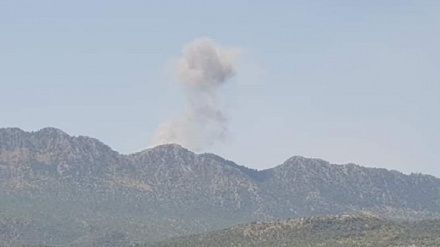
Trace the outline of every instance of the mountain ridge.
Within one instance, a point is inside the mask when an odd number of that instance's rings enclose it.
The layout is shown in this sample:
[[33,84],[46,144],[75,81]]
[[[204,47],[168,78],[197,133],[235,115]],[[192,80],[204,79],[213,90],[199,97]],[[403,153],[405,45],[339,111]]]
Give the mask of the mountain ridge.
[[230,165],[245,170],[251,170],[255,172],[266,172],[284,165],[289,161],[304,160],[312,160],[334,166],[353,167],[359,167],[369,169],[377,169],[385,171],[394,172],[409,176],[429,176],[439,178],[435,175],[417,172],[404,173],[404,172],[398,170],[378,167],[367,167],[351,162],[340,164],[333,163],[320,158],[315,158],[298,155],[293,155],[280,164],[268,168],[260,169],[252,168],[242,165],[240,165],[232,161],[212,153],[196,153],[187,148],[179,144],[173,143],[167,144],[163,144],[131,153],[122,153],[112,148],[98,139],[92,137],[81,135],[71,135],[58,128],[52,127],[45,127],[41,129],[33,131],[27,131],[17,127],[4,127],[0,129],[0,138],[4,139],[4,132],[11,132],[27,135],[42,135],[63,136],[67,138],[71,138],[81,140],[88,140],[93,143],[100,145],[121,156],[135,156],[147,153],[159,149],[167,149],[171,148],[175,150],[184,150],[197,155],[223,161],[222,163],[234,164]]
[[[156,241],[173,237],[219,229],[246,222],[309,216],[361,212],[370,212],[393,218],[415,219],[440,216],[440,179],[433,176],[415,174],[409,175],[380,168],[367,168],[353,164],[335,165],[323,160],[293,156],[281,164],[265,170],[257,170],[245,167],[213,154],[197,154],[177,144],[166,144],[127,155],[121,154],[93,137],[71,136],[58,129],[47,128],[34,132],[26,132],[16,128],[0,129],[0,211],[12,218],[26,215],[37,225],[45,226],[46,235],[56,234],[63,229],[74,229],[56,244],[65,243],[75,246],[84,245],[84,239],[91,238],[101,239],[113,236],[126,235],[134,242]],[[36,234],[27,227],[22,232]],[[17,229],[29,223],[22,223],[17,223]],[[37,244],[46,244],[42,237]],[[90,232],[90,227],[96,230]]]

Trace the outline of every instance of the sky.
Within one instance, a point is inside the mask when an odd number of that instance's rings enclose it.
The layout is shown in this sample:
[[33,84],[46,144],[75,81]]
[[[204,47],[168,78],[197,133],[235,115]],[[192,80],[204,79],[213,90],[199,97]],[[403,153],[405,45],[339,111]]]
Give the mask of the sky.
[[199,37],[208,37],[221,45],[240,48],[241,54],[235,77],[221,89],[222,104],[226,107],[230,134],[225,142],[206,148],[203,152],[213,152],[240,164],[259,169],[274,167],[294,155],[324,159],[332,163],[354,163],[365,166],[395,169],[406,173],[419,172],[440,176],[440,0],[343,1],[242,1],[238,0],[208,1],[114,1],[0,0],[0,127],[18,127],[31,132],[49,126],[59,128],[72,135],[84,135],[97,138],[120,153],[133,153],[151,147],[151,139],[160,124],[180,113],[186,99],[173,73],[173,63],[181,54],[184,45]]

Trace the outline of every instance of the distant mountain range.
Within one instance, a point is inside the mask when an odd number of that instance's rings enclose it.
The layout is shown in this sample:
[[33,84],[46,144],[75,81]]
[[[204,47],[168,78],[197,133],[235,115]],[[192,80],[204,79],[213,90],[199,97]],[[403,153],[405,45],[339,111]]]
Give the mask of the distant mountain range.
[[288,159],[282,164],[270,169],[259,171],[242,166],[213,154],[196,154],[178,145],[163,145],[130,155],[119,154],[98,140],[87,137],[73,137],[56,128],[46,128],[36,132],[26,132],[17,128],[3,128],[0,133],[0,246],[45,245],[88,246],[122,246],[137,243],[147,243],[185,235],[210,231],[248,222],[320,215],[367,212],[390,218],[419,219],[440,216],[440,179],[432,176],[416,174],[406,175],[396,171],[358,166],[353,164],[335,165],[322,160],[295,156]]

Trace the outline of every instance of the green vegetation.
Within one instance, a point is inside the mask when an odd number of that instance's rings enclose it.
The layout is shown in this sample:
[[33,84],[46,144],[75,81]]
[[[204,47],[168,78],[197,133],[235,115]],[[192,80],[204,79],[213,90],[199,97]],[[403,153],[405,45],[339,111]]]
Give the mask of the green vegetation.
[[440,220],[428,220],[417,222],[396,222],[388,221],[372,216],[337,216],[339,217],[317,218],[304,218],[293,220],[249,224],[236,227],[211,233],[178,238],[153,245],[138,245],[138,247],[221,247],[227,246],[246,247],[313,247],[317,246],[334,247],[417,247],[440,246]]
[[0,246],[46,245],[75,247],[92,246],[112,247],[157,242],[175,237],[208,232],[250,222],[324,215],[351,214],[358,212],[368,212],[394,219],[413,219],[434,218],[440,216],[440,179],[425,175],[407,175],[394,171],[361,167],[356,165],[334,165],[322,160],[299,157],[292,157],[279,166],[263,171],[250,169],[212,154],[196,154],[177,145],[163,145],[130,155],[121,155],[96,139],[70,136],[60,130],[48,128],[35,132],[27,132],[14,128],[0,129]]

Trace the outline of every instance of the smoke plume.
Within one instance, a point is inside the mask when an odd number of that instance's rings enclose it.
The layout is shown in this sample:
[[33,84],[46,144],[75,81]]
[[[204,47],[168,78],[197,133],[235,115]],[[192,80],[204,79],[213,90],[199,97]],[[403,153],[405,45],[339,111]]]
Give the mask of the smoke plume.
[[238,54],[238,50],[234,48],[226,48],[221,46],[208,38],[201,38],[193,41],[185,46],[181,58],[177,61],[176,70],[177,80],[183,85],[183,90],[187,97],[186,106],[185,110],[180,116],[173,120],[160,125],[153,139],[153,145],[172,143],[176,143],[194,150],[199,150],[225,139],[228,131],[226,114],[219,101],[219,88],[235,75],[235,70],[234,63]]

